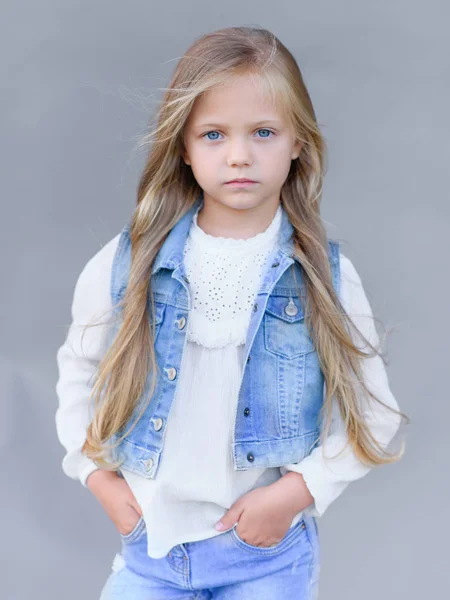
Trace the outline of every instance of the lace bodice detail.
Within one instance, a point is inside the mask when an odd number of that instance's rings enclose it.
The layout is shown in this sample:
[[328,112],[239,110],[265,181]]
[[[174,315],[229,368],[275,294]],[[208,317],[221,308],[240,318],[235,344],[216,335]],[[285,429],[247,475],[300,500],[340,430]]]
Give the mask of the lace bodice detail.
[[238,239],[212,236],[203,231],[197,224],[197,217],[200,207],[194,215],[184,249],[184,259],[192,301],[192,308],[188,321],[187,336],[189,340],[210,348],[219,348],[231,343],[237,346],[244,343],[255,297],[267,265],[267,260],[274,247],[281,223],[281,204],[277,210],[271,223],[263,232],[246,239]]

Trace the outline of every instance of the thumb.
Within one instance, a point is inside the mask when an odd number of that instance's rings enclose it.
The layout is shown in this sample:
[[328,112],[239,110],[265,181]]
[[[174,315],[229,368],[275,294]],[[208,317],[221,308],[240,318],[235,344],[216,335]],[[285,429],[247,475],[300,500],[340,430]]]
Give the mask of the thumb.
[[215,528],[220,531],[232,528],[238,521],[244,509],[237,505],[233,505],[221,518],[216,524]]

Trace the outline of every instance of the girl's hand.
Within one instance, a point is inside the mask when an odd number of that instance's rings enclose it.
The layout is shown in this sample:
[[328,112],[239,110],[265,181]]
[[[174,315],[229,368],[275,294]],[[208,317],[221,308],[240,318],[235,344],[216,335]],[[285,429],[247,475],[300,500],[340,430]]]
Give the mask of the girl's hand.
[[103,507],[107,514],[113,522],[120,534],[126,535],[132,531],[137,524],[142,513],[141,509],[127,482],[114,471],[108,471],[99,469],[90,474],[86,483],[89,488]]
[[[230,529],[238,522],[236,532],[246,543],[260,547],[269,547],[280,543],[287,533],[295,515],[314,501],[301,475],[292,473],[284,476],[272,484],[254,489],[239,498],[224,515],[215,527],[220,530]],[[222,523],[223,527],[218,526]]]

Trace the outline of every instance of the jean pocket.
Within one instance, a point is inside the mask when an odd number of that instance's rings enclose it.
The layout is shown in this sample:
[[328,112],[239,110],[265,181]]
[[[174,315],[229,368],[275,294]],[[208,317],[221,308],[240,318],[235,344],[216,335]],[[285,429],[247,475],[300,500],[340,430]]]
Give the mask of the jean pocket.
[[134,528],[128,534],[124,534],[120,533],[119,534],[123,542],[130,543],[135,541],[142,535],[145,530],[145,522],[143,517],[141,516],[138,521]]
[[237,524],[230,530],[233,541],[240,547],[248,551],[259,554],[270,555],[274,555],[279,553],[293,545],[296,541],[304,532],[306,528],[306,525],[302,517],[295,525],[290,527],[281,541],[273,546],[265,547],[256,546],[248,543],[240,537],[236,530]]

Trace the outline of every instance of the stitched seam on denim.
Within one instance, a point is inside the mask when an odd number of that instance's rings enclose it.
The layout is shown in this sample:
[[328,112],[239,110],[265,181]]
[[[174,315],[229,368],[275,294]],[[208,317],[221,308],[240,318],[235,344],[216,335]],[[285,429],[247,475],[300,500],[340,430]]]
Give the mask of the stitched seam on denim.
[[190,579],[190,561],[186,551],[186,554],[183,560],[184,564],[184,577],[185,587],[190,590],[194,590],[193,589]]
[[181,569],[179,568],[178,568],[176,564],[170,563],[170,568],[174,571],[181,575],[185,576],[185,569],[184,565]]
[[117,273],[117,269],[119,260],[119,256],[121,259],[126,244],[129,240],[129,231],[130,223],[126,223],[128,224],[122,229],[117,248],[113,258],[111,273],[110,286],[110,294],[113,304],[115,304],[115,292],[119,294],[119,289],[113,289],[116,287]]
[[290,547],[294,544],[298,536],[302,534],[307,529],[302,527],[303,518],[300,521],[288,531],[287,535],[275,548],[265,547],[260,547],[249,545],[240,538],[234,528],[231,531],[231,536],[234,542],[240,547],[250,552],[254,552],[255,554],[266,555],[275,555],[280,551]]
[[278,418],[280,437],[283,438],[287,432],[283,425],[285,419],[282,414],[282,406],[281,397],[285,389],[281,386],[282,378],[282,372],[281,374],[282,367],[281,358],[278,356],[276,356],[276,362],[277,384],[277,398]]
[[144,526],[144,520],[142,516],[140,519],[133,530],[128,534],[120,534],[122,538],[125,543],[130,543],[130,541],[135,541],[136,538],[139,538],[142,531],[145,527]]
[[308,600],[312,600],[312,591],[313,587],[312,583],[312,576],[313,570],[316,564],[315,555],[315,548],[310,536],[309,526],[306,526],[305,533],[306,531],[307,538],[311,548],[312,555],[312,559],[309,564],[308,569]]

